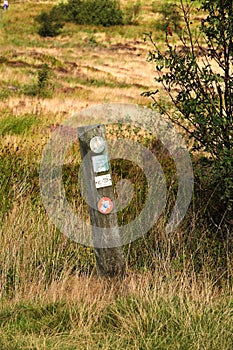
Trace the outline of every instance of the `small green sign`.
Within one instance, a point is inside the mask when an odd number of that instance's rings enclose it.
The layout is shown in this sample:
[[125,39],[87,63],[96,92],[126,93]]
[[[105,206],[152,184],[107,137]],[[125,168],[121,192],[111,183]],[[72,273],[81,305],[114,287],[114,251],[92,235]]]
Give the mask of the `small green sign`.
[[104,154],[103,155],[93,156],[92,159],[93,169],[95,173],[105,172],[109,170],[109,167],[108,156]]

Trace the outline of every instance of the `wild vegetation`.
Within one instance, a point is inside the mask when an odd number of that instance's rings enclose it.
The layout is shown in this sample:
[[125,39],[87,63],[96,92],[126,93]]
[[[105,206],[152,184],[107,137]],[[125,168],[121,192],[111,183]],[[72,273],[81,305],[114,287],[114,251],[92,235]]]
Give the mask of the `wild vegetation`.
[[[207,210],[210,222],[218,228],[220,235],[224,230],[224,225],[229,231],[229,222],[232,218],[233,202],[232,192],[233,188],[233,156],[232,150],[233,146],[232,130],[233,120],[233,78],[232,74],[233,52],[232,30],[233,26],[233,10],[232,1],[212,1],[214,2],[203,1],[201,9],[207,11],[208,15],[202,19],[200,29],[194,33],[192,29],[191,4],[186,5],[182,0],[181,4],[184,21],[183,29],[177,33],[182,46],[178,47],[171,44],[169,38],[171,31],[167,31],[166,40],[166,50],[161,50],[149,35],[154,47],[150,54],[149,60],[155,63],[160,76],[156,79],[162,86],[162,92],[166,91],[174,108],[170,110],[168,106],[163,104],[154,97],[160,90],[150,91],[145,94],[153,97],[155,106],[173,122],[183,128],[193,141],[192,151],[205,151],[205,155],[201,160],[211,174],[209,182],[204,185],[207,194],[211,199]],[[177,23],[172,26],[177,32]]]
[[116,0],[70,0],[67,2],[62,2],[55,6],[48,12],[43,11],[36,19],[40,24],[38,31],[38,34],[44,37],[48,36],[53,37],[58,35],[65,22],[72,22],[77,24],[102,26],[107,27],[118,25],[130,24],[137,23],[137,18],[139,14],[141,5],[139,1],[131,4],[125,7],[124,11],[121,9],[120,2]]
[[[169,86],[172,99],[180,92],[179,111],[185,113],[185,86],[189,86],[186,77],[195,73],[204,56],[186,54],[189,36],[182,37],[182,28],[186,25],[176,0],[173,5],[159,1],[146,2],[141,0],[139,14],[134,1],[120,1],[122,11],[130,17],[134,8],[134,24],[115,25],[110,27],[63,22],[58,35],[45,37],[38,35],[39,23],[34,20],[42,13],[49,13],[57,3],[45,2],[32,2],[11,3],[8,11],[1,13],[0,60],[0,132],[1,136],[0,183],[1,214],[0,219],[0,348],[4,350],[15,349],[185,349],[233,349],[232,250],[230,209],[224,217],[226,206],[221,204],[224,187],[214,180],[217,170],[222,168],[221,176],[226,182],[224,172],[232,168],[230,149],[222,163],[215,163],[210,148],[192,151],[196,175],[194,197],[184,221],[173,233],[165,234],[164,226],[175,201],[177,184],[175,164],[158,141],[130,126],[123,128],[119,125],[107,126],[107,138],[124,137],[140,141],[156,155],[165,173],[169,195],[166,208],[154,227],[143,238],[123,248],[127,264],[127,275],[124,280],[101,279],[96,275],[93,250],[71,241],[60,233],[49,219],[41,200],[39,182],[39,168],[43,147],[59,124],[85,107],[108,102],[135,103],[144,106],[163,107],[164,118],[175,117],[180,123],[192,133],[194,130],[187,121],[200,122],[198,131],[205,135],[204,126],[193,111],[194,105],[192,91],[186,97],[191,109],[190,114],[178,114],[176,107],[167,96],[155,94],[153,101],[143,92],[161,90],[161,82]],[[119,224],[130,221],[142,210],[147,192],[147,185],[143,172],[129,162],[117,160],[112,162],[114,182],[121,178],[128,178],[135,186],[133,201],[119,215]],[[67,197],[74,210],[84,217],[88,214],[79,189],[78,174],[81,161],[78,144],[74,144],[67,157],[63,169],[64,184]],[[192,27],[189,32],[195,35],[207,9],[195,10],[199,2],[195,1],[191,9]],[[198,79],[207,81],[210,91],[215,85],[223,89],[221,77],[212,74],[210,66]],[[206,131],[211,143],[216,146],[214,136],[224,128],[219,119],[208,113],[209,118],[216,124],[213,133]],[[214,204],[218,207],[221,226],[209,216]],[[217,22],[208,24],[208,18],[202,30],[212,29],[207,36],[215,35]],[[218,96],[213,92],[215,111],[221,110],[221,95],[217,88]],[[198,106],[204,116],[209,105],[200,100]],[[170,81],[168,61],[174,68],[174,84]],[[200,47],[208,53],[208,46],[202,37]],[[197,144],[186,138],[190,149]],[[144,40],[146,33],[150,33],[152,41]],[[147,63],[148,51],[154,64]],[[186,59],[192,59],[189,72]],[[218,167],[211,172],[213,161]],[[161,79],[159,70],[167,74]],[[180,71],[182,86],[178,86]],[[229,186],[228,203],[232,192]],[[169,50],[163,48],[166,41]],[[176,54],[175,47],[182,51]],[[224,101],[222,116],[226,107]],[[229,124],[227,131],[233,130]]]

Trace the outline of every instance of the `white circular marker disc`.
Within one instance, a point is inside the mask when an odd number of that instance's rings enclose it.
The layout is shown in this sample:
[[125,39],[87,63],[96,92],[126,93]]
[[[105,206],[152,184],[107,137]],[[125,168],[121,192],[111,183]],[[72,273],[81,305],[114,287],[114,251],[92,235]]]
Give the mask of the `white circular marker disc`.
[[96,136],[92,138],[90,142],[90,146],[91,150],[95,153],[99,153],[103,152],[106,146],[106,141],[100,136]]

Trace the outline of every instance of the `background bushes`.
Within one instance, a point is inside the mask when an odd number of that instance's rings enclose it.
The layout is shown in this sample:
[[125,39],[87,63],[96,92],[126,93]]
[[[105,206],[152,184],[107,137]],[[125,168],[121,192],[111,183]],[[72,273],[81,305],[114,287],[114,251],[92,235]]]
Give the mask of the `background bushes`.
[[38,34],[43,37],[53,37],[57,36],[60,32],[60,30],[63,26],[64,25],[60,11],[51,11],[47,13],[48,12],[43,11],[40,15],[36,17],[36,21],[40,24],[40,26],[38,30]]
[[51,11],[47,13],[43,11],[35,20],[41,24],[38,30],[38,34],[44,37],[48,36],[53,37],[59,34],[60,30],[63,26],[65,22],[72,22],[77,24],[88,25],[101,25],[107,27],[117,25],[122,25],[124,21],[124,15],[117,0],[70,0],[65,4],[63,3],[53,7]]
[[[182,3],[180,15],[170,12],[174,5],[170,5],[171,9],[161,8],[164,19],[168,18],[173,26],[175,31],[176,22],[178,29],[179,18],[183,19],[182,30],[177,32],[181,46],[172,44],[172,30],[167,30],[164,49],[160,49],[149,33],[148,37],[154,46],[147,59],[155,64],[157,71],[157,75],[155,79],[160,87],[155,91],[144,92],[144,96],[151,96],[153,100],[153,105],[159,112],[185,131],[192,141],[192,154],[195,159],[194,165],[195,177],[195,205],[201,213],[202,217],[213,232],[217,232],[220,241],[223,237],[227,242],[232,239],[232,218],[233,200],[232,196],[233,190],[233,162],[232,158],[233,140],[232,134],[233,114],[233,78],[231,72],[233,53],[232,31],[233,25],[233,9],[231,0],[216,0],[211,2],[207,0],[202,0],[199,10],[204,11],[206,16],[201,19],[201,24],[199,28],[193,28],[192,9],[192,3]],[[164,95],[168,98],[165,106],[161,101]]]
[[65,22],[72,22],[81,25],[92,25],[108,27],[116,25],[133,24],[137,24],[138,19],[141,9],[141,4],[139,0],[126,6],[123,12],[121,8],[118,0],[70,0],[66,3],[62,3],[53,7],[50,12],[42,12],[35,20],[41,24],[38,30],[39,35],[44,37],[48,36],[53,37],[58,35]]
[[62,6],[66,11],[67,9],[68,19],[77,24],[84,24],[91,25],[89,24],[98,25],[102,25],[106,27],[114,25],[119,25],[123,24],[123,13],[121,9],[118,1],[114,0],[84,0],[86,1],[78,0],[69,0],[68,4]]

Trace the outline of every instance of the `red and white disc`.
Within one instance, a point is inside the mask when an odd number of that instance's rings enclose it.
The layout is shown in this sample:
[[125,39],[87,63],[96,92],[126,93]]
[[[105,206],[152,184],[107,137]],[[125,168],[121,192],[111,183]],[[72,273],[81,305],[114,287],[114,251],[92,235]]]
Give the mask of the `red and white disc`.
[[112,200],[110,198],[106,197],[102,197],[98,202],[97,207],[98,207],[98,211],[103,214],[107,214],[111,212],[112,211],[114,206]]

